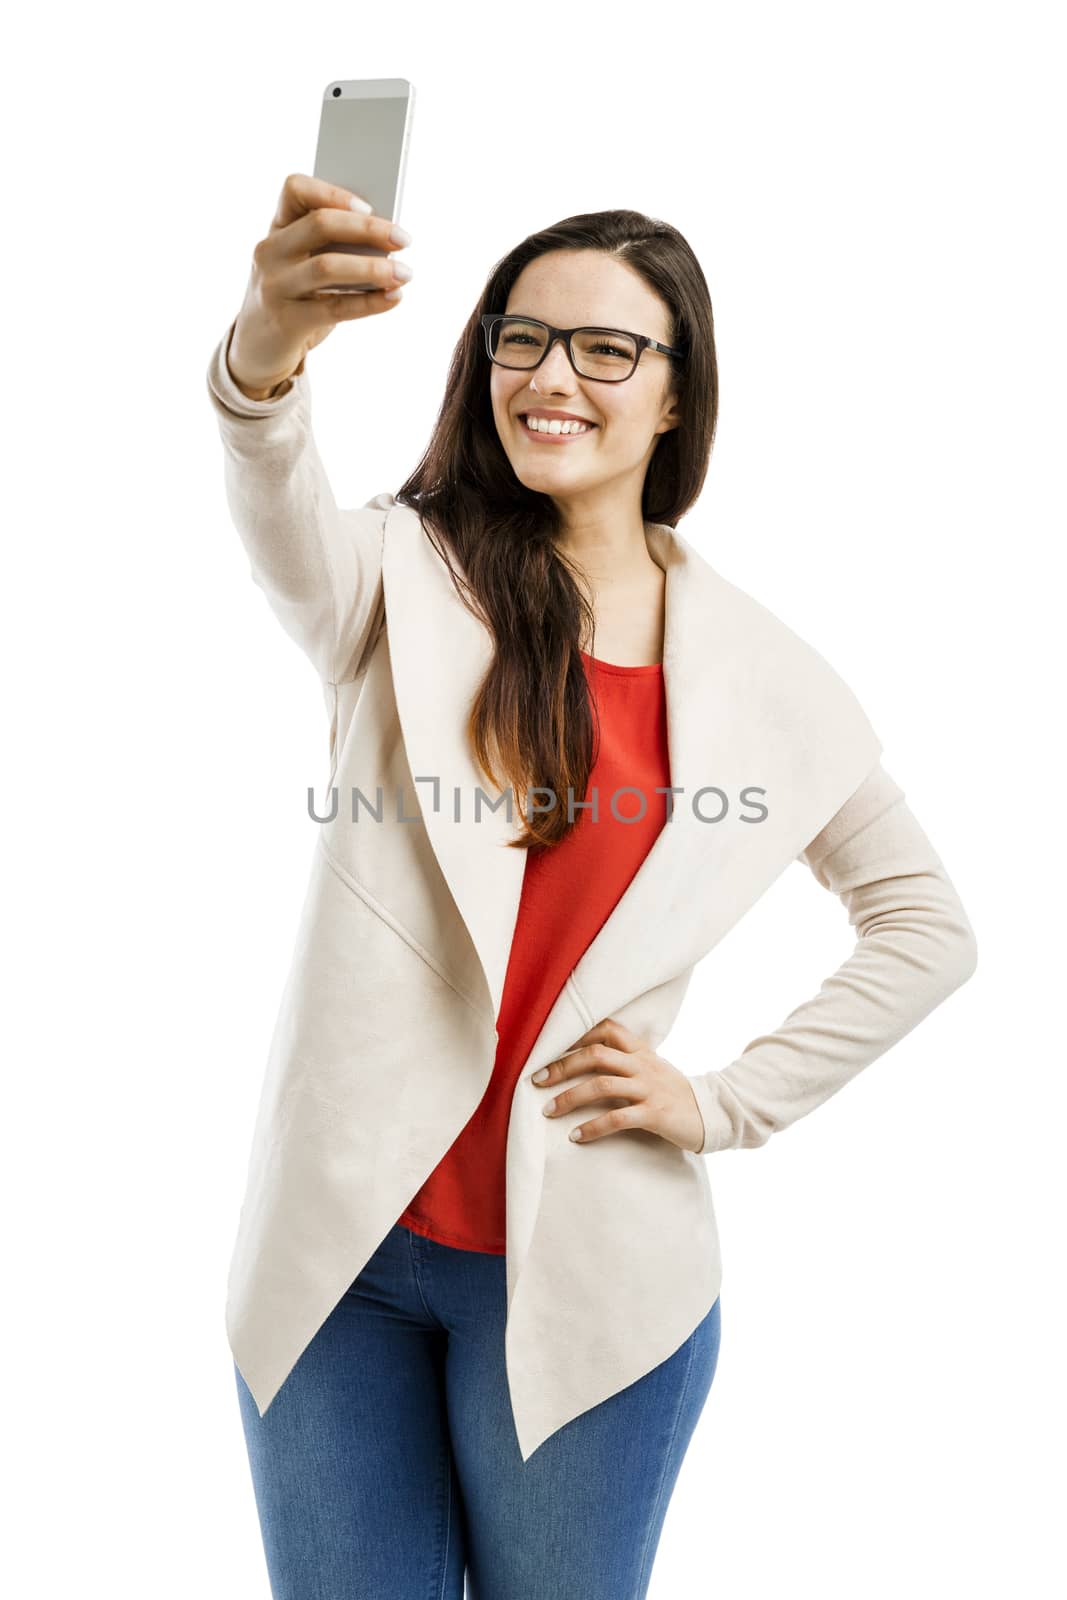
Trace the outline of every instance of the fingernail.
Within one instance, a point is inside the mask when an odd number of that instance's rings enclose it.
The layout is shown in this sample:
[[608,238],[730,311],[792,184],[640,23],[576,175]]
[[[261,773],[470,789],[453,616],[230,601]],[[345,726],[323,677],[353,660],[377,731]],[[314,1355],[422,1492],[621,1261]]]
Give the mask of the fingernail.
[[549,1116],[554,1112],[557,1100],[553,1099],[543,1106],[543,1115]]
[[412,277],[412,268],[405,262],[395,260],[391,262],[391,269],[394,275],[402,280],[407,281]]
[[356,211],[367,214],[372,212],[373,208],[367,201],[354,194],[350,199],[349,204],[350,208]]
[[569,1134],[570,1139],[576,1142],[580,1142],[582,1139],[582,1132],[580,1127],[575,1127]]
[[406,231],[398,225],[394,224],[390,230],[390,240],[400,246],[406,246],[412,244],[412,238]]
[[536,1083],[544,1083],[549,1078],[549,1071],[547,1067],[543,1067],[536,1072],[532,1074],[532,1081]]

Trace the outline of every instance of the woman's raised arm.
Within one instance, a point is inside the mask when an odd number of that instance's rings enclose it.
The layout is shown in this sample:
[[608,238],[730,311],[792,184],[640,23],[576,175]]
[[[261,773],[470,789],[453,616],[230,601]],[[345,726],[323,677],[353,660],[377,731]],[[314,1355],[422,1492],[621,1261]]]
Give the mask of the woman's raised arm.
[[[341,322],[384,313],[398,303],[399,283],[390,255],[363,256],[330,249],[330,245],[363,243],[392,252],[408,238],[349,192],[310,176],[295,173],[286,179],[269,233],[256,244],[243,306],[212,353],[206,379],[224,447],[225,487],[231,515],[248,555],[252,574],[286,631],[306,652],[324,681],[338,684],[358,676],[382,618],[382,549],[385,519],[394,497],[381,493],[358,509],[339,510],[314,441],[306,357]],[[368,293],[341,293],[337,287],[355,280],[382,284]]]

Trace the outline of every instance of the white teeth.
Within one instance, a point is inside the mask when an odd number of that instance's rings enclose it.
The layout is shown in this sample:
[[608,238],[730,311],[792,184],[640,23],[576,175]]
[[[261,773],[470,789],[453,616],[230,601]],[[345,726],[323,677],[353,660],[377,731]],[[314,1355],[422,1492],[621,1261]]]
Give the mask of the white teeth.
[[562,422],[558,419],[546,419],[527,416],[524,420],[527,427],[532,431],[555,433],[578,433],[588,431],[591,425],[569,420]]

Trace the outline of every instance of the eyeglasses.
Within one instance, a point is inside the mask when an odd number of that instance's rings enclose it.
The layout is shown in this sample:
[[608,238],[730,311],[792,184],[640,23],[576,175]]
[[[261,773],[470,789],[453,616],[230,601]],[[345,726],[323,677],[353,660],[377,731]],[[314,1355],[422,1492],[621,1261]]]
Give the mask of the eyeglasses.
[[541,364],[557,339],[562,339],[575,372],[594,381],[621,382],[631,377],[643,352],[647,348],[682,360],[685,354],[646,336],[618,330],[595,327],[559,329],[538,320],[512,315],[484,314],[481,318],[488,355],[494,363],[507,368],[533,370]]

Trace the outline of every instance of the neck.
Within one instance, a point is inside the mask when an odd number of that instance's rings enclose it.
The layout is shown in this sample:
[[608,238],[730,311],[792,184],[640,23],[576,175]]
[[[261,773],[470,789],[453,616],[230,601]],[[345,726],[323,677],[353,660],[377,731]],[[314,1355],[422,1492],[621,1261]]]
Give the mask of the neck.
[[580,569],[594,593],[604,595],[648,580],[656,566],[649,552],[644,525],[639,521],[622,528],[606,528],[601,524],[567,529],[556,538],[557,548]]

